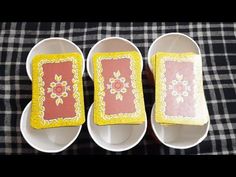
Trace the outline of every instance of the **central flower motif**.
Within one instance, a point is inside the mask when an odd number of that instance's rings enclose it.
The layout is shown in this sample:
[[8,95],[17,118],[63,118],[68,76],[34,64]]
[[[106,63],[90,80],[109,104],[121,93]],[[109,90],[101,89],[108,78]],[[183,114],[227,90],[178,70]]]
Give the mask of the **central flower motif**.
[[113,72],[113,76],[115,77],[111,77],[109,80],[109,84],[107,84],[107,89],[109,89],[111,94],[115,94],[116,96],[116,100],[120,100],[121,102],[123,99],[123,95],[121,95],[127,92],[127,88],[129,87],[129,83],[126,83],[126,79],[124,77],[120,77],[120,74],[121,76],[119,69],[117,72]]
[[67,91],[70,91],[70,86],[67,86],[67,81],[62,81],[62,77],[63,76],[55,74],[57,75],[55,75],[55,81],[57,82],[52,82],[50,83],[50,87],[48,88],[47,93],[51,93],[50,96],[52,98],[57,100],[55,100],[57,107],[59,104],[63,104],[63,99],[61,98],[69,96],[68,95]]
[[176,75],[176,79],[172,80],[170,86],[169,84],[169,89],[173,91],[171,92],[172,96],[176,97],[176,99],[177,103],[181,103],[184,102],[184,97],[187,97],[189,93],[190,89],[191,91],[189,84],[188,86],[188,81],[184,80],[183,79],[183,75],[182,75],[177,72]]

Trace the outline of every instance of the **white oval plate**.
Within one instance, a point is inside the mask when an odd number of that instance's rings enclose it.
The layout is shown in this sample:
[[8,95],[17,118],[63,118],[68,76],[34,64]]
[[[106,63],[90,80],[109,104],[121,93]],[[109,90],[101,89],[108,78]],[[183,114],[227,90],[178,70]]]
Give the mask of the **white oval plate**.
[[[78,136],[81,130],[82,126],[68,127],[64,127],[44,129],[40,130],[34,129],[30,126],[31,102],[25,107],[25,108],[21,117],[20,128],[23,136],[28,143],[34,148],[40,151],[50,153],[54,153],[62,151],[72,144]],[[67,53],[76,52],[81,54],[83,60],[83,64],[82,73],[84,73],[85,65],[84,57],[79,47],[72,42],[66,39],[57,37],[49,38],[43,40],[39,42],[32,48],[27,57],[26,64],[26,68],[28,76],[32,81],[32,60],[35,55],[40,54],[50,54]]]
[[[93,123],[93,103],[90,107],[87,117],[87,124],[90,135],[97,145],[107,150],[118,152],[128,150],[138,144],[142,139],[146,131],[147,127],[147,119],[143,124],[137,125],[113,125],[99,126]],[[123,38],[119,37],[108,37],[96,43],[91,49],[88,55],[87,60],[87,70],[89,75],[93,80],[93,72],[92,57],[94,53],[101,52],[114,52],[131,51],[135,51],[139,53],[141,58],[142,58],[141,52],[139,50],[133,43]],[[140,66],[143,68],[143,61]]]
[[[93,71],[92,58],[94,54],[94,53],[103,52],[115,52],[130,51],[134,51],[138,52],[141,58],[142,58],[141,52],[139,50],[134,44],[126,39],[119,37],[109,37],[104,39],[103,39],[98,42],[93,46],[89,52],[87,59],[87,70],[90,77],[93,81]],[[143,69],[143,61],[141,64],[141,65]]]
[[[173,148],[179,149],[183,149],[190,148],[198,144],[203,141],[206,137],[209,129],[210,121],[202,126],[180,125],[176,125],[164,126],[157,123],[154,119],[154,108],[155,110],[154,104],[152,109],[151,116],[151,122],[152,128],[155,134],[160,141],[167,146]],[[193,39],[186,35],[181,33],[169,33],[161,36],[156,39],[152,44],[149,49],[148,54],[148,64],[151,71],[152,71],[151,60],[151,56],[158,52],[173,52],[177,53],[192,52],[201,55],[200,49],[196,42]]]
[[164,144],[169,147],[177,149],[185,149],[193,147],[197,145],[203,141],[206,137],[209,129],[210,121],[202,126],[181,125],[175,125],[165,126],[161,125],[155,121],[154,115],[155,111],[155,104],[154,104],[152,109],[151,116],[151,125],[154,132],[158,139]]
[[68,147],[75,141],[79,134],[81,130],[82,126],[72,127],[62,127],[56,128],[42,129],[40,130],[32,128],[30,124],[31,106],[31,102],[29,102],[25,108],[22,114],[20,124],[20,129],[22,134],[24,138],[27,142],[30,145],[34,148],[42,152],[51,153],[56,153],[64,150]]
[[52,38],[48,38],[43,40],[39,42],[32,48],[27,57],[26,64],[26,70],[29,78],[32,80],[32,60],[36,54],[52,54],[67,53],[71,53],[75,52],[80,53],[83,59],[83,66],[82,73],[84,73],[85,65],[84,57],[82,52],[79,47],[69,40],[63,38],[56,37]]
[[87,120],[87,124],[88,130],[90,135],[97,145],[101,147],[106,150],[117,152],[125,151],[130,149],[137,145],[142,139],[144,137],[147,127],[147,121],[146,119],[144,123],[137,125],[111,125],[101,126],[94,124],[93,117],[93,112],[94,108],[92,103],[88,112]]

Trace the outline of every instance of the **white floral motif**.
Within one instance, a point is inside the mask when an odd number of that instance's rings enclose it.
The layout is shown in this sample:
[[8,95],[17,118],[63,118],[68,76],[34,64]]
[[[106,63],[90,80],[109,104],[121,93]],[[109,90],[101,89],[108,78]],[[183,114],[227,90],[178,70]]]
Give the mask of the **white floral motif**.
[[67,97],[68,95],[67,91],[70,91],[70,86],[67,86],[67,82],[65,81],[60,81],[62,80],[62,76],[60,74],[59,77],[56,73],[55,77],[55,81],[57,82],[52,82],[51,81],[50,86],[47,91],[48,93],[52,93],[50,95],[50,97],[57,100],[55,100],[57,107],[59,104],[63,104],[63,100],[62,97]]
[[111,94],[116,94],[116,100],[118,100],[122,101],[123,99],[123,97],[122,93],[126,93],[127,91],[127,87],[128,89],[129,85],[130,84],[126,83],[126,79],[124,77],[120,77],[120,74],[121,76],[119,69],[117,72],[113,72],[113,76],[115,77],[111,77],[109,80],[109,82],[111,83],[107,84],[107,89],[109,89]]
[[184,97],[187,97],[189,94],[190,89],[191,91],[189,84],[188,86],[188,81],[184,80],[183,79],[183,75],[182,75],[177,72],[176,75],[176,79],[172,80],[170,85],[169,86],[169,90],[172,90],[171,95],[172,93],[172,96],[176,97],[176,99],[177,103],[181,103],[184,102]]

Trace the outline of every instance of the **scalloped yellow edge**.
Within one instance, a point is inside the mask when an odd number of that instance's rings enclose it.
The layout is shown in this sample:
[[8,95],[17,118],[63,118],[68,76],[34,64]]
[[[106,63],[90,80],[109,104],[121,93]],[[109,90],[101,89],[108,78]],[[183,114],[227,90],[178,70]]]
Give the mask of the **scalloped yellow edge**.
[[[202,62],[200,57],[199,56],[197,61],[192,60],[192,56],[193,57],[198,54],[188,52],[190,53],[175,53],[159,52],[152,56],[151,59],[151,63],[153,67],[153,71],[155,80],[155,121],[163,125],[167,126],[176,124],[189,125],[202,125],[206,124],[209,120],[209,114],[207,109],[205,97],[203,88],[202,67]],[[196,68],[198,80],[197,78],[197,93],[200,99],[199,100],[199,107],[197,111],[196,109],[197,117],[193,118],[193,119],[181,117],[171,118],[167,118],[165,114],[162,110],[163,104],[160,99],[163,95],[163,91],[161,85],[161,74],[163,71],[163,67],[165,66],[162,66],[160,61],[165,57],[172,58],[173,58],[177,61],[181,61],[185,60],[186,62],[186,57],[191,62],[199,62],[197,68]],[[195,63],[194,66],[195,67]]]
[[[32,127],[36,129],[40,129],[60,127],[71,126],[77,126],[82,125],[85,121],[84,103],[83,86],[82,76],[83,60],[81,54],[77,53],[64,53],[62,54],[40,54],[35,56],[32,61],[32,108],[30,121],[31,127]],[[78,89],[78,93],[73,93],[73,97],[74,97],[76,101],[74,107],[75,105],[75,109],[78,109],[79,114],[76,113],[76,116],[71,118],[63,118],[59,117],[51,120],[45,120],[43,117],[43,110],[46,109],[42,106],[42,99],[41,99],[43,96],[41,91],[40,93],[40,70],[42,70],[42,68],[40,68],[40,62],[47,62],[51,63],[55,62],[59,64],[60,60],[65,61],[73,60],[72,68],[76,69],[78,80],[77,78],[73,85],[73,89]],[[80,95],[76,97],[75,96],[75,95]]]
[[151,60],[152,71],[153,77],[154,75],[154,81],[155,79],[156,65],[155,67],[156,63],[155,65],[156,55],[154,55],[152,56],[150,62]]
[[[117,52],[101,53],[97,53],[93,55],[93,60],[92,58],[93,63],[94,75],[94,123],[98,125],[122,124],[139,124],[143,123],[146,119],[146,113],[145,109],[143,92],[142,81],[142,70],[141,66],[142,62],[143,62],[141,57],[138,52],[133,51],[130,51],[126,52]],[[101,95],[105,94],[104,89],[100,89],[99,85],[103,84],[103,78],[101,75],[101,60],[110,59],[120,59],[123,57],[127,57],[128,55],[130,59],[133,64],[131,65],[133,66],[132,73],[135,78],[133,81],[136,88],[135,87],[137,95],[135,97],[138,109],[138,111],[136,108],[136,112],[132,113],[126,113],[107,115],[105,113],[105,107],[101,105],[105,104]]]

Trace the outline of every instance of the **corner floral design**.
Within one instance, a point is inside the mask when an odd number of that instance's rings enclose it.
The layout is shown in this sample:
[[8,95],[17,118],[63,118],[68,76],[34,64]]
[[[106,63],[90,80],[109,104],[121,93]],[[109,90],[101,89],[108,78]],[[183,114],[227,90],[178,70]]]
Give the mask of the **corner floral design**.
[[176,75],[176,79],[172,80],[170,86],[169,84],[169,89],[173,91],[171,92],[172,96],[176,97],[177,104],[185,102],[184,101],[184,97],[187,97],[189,94],[190,89],[191,91],[188,81],[184,80],[183,79],[183,75],[178,73],[177,71]]
[[67,81],[62,81],[62,77],[63,76],[55,74],[57,75],[55,75],[55,81],[57,82],[52,82],[51,81],[50,86],[47,90],[47,93],[51,93],[50,96],[51,98],[55,99],[55,102],[58,107],[59,104],[63,104],[63,99],[61,98],[64,98],[68,96],[68,91],[70,91],[70,86],[67,86]]
[[117,72],[113,72],[113,76],[115,77],[111,77],[109,80],[109,84],[107,84],[107,89],[109,89],[111,94],[115,94],[116,96],[116,100],[120,100],[121,102],[123,99],[123,95],[121,95],[127,92],[127,88],[129,88],[129,83],[127,83],[125,77],[120,77],[121,75],[119,69]]

